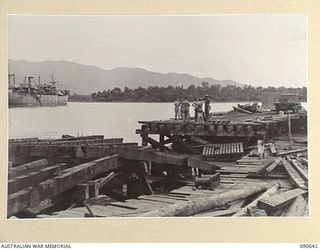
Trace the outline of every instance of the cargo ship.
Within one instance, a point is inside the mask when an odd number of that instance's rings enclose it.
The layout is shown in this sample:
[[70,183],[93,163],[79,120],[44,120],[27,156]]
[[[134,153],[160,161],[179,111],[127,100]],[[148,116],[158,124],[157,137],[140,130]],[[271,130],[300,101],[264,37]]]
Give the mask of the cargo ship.
[[57,87],[57,82],[52,74],[51,79],[48,84],[40,83],[40,77],[38,77],[38,81],[36,84],[34,76],[25,76],[23,82],[16,85],[15,78],[15,74],[9,74],[9,86],[8,95],[9,107],[26,107],[49,106],[54,106],[67,105],[70,90],[62,90]]

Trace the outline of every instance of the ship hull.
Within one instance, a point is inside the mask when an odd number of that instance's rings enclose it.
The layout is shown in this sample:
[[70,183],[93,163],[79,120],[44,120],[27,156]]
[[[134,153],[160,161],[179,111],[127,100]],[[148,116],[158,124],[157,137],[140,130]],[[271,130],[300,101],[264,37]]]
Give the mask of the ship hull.
[[38,95],[32,94],[19,93],[13,92],[9,92],[9,107],[27,107],[48,106],[54,106],[67,105],[68,99],[68,95],[60,95],[62,96],[56,95],[46,95],[36,94]]

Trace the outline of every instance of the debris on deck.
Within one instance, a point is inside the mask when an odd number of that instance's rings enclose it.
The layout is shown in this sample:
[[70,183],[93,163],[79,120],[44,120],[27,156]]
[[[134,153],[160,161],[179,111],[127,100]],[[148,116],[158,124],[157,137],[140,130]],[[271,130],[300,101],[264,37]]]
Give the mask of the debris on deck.
[[[125,143],[122,138],[113,138],[107,139],[100,135],[80,137],[68,137],[60,139],[50,139],[28,138],[9,140],[8,203],[7,218],[61,218],[96,217],[124,217],[193,216],[197,217],[246,216],[308,216],[308,156],[307,145],[303,139],[306,135],[293,134],[293,141],[289,142],[284,132],[273,137],[265,145],[264,156],[259,155],[255,146],[247,143],[247,135],[241,140],[226,142],[213,143],[212,138],[198,135],[181,135],[177,136],[164,132],[158,141],[142,133],[142,139],[151,146],[138,146],[138,143]],[[164,123],[165,129],[157,124],[158,133],[167,130],[169,124]],[[143,128],[144,131],[156,131],[151,122],[150,128]]]

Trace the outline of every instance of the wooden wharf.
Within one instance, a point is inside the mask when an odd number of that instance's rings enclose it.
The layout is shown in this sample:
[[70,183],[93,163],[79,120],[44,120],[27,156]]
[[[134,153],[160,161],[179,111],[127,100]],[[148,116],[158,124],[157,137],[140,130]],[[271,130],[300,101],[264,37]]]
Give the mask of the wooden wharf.
[[[174,151],[191,153],[195,154],[199,154],[199,149],[193,146],[219,143],[235,143],[242,142],[244,147],[248,147],[256,143],[257,139],[259,133],[263,133],[266,139],[270,139],[288,133],[288,116],[276,114],[272,112],[247,114],[231,111],[214,116],[213,114],[207,122],[196,122],[192,119],[185,122],[175,119],[155,121],[139,121],[141,128],[136,130],[136,134],[140,135],[142,139],[142,144],[146,145],[150,144],[153,148],[163,151],[171,151],[167,144],[171,144]],[[307,132],[307,114],[292,114],[290,117],[291,121],[292,133]],[[159,139],[154,139],[157,134]]]
[[[9,140],[9,156],[7,214],[7,218],[28,218],[136,217],[179,216],[212,217],[229,216],[308,216],[308,155],[306,135],[306,125],[307,117],[303,114],[291,115],[292,134],[290,143],[288,139],[288,117],[269,113],[265,114],[238,114],[232,112],[217,116],[212,116],[208,122],[198,123],[191,121],[185,123],[177,120],[155,121],[140,121],[141,128],[136,131],[142,138],[142,145],[124,142],[122,138],[106,138],[102,135],[97,135],[56,139],[25,138]],[[263,157],[257,153],[256,144],[259,132],[264,132],[266,136],[265,153]],[[157,134],[159,139],[154,139]]]

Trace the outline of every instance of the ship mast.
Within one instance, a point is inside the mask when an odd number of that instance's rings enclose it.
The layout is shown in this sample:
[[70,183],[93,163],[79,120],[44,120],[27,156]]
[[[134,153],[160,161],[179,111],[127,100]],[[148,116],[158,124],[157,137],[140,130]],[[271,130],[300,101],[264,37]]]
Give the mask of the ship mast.
[[12,77],[13,89],[15,88],[15,74],[8,74],[9,79],[8,86],[10,90],[12,85],[11,84],[11,79]]
[[54,74],[51,74],[51,79],[50,84],[51,82],[52,86],[57,88],[57,82],[54,77]]

